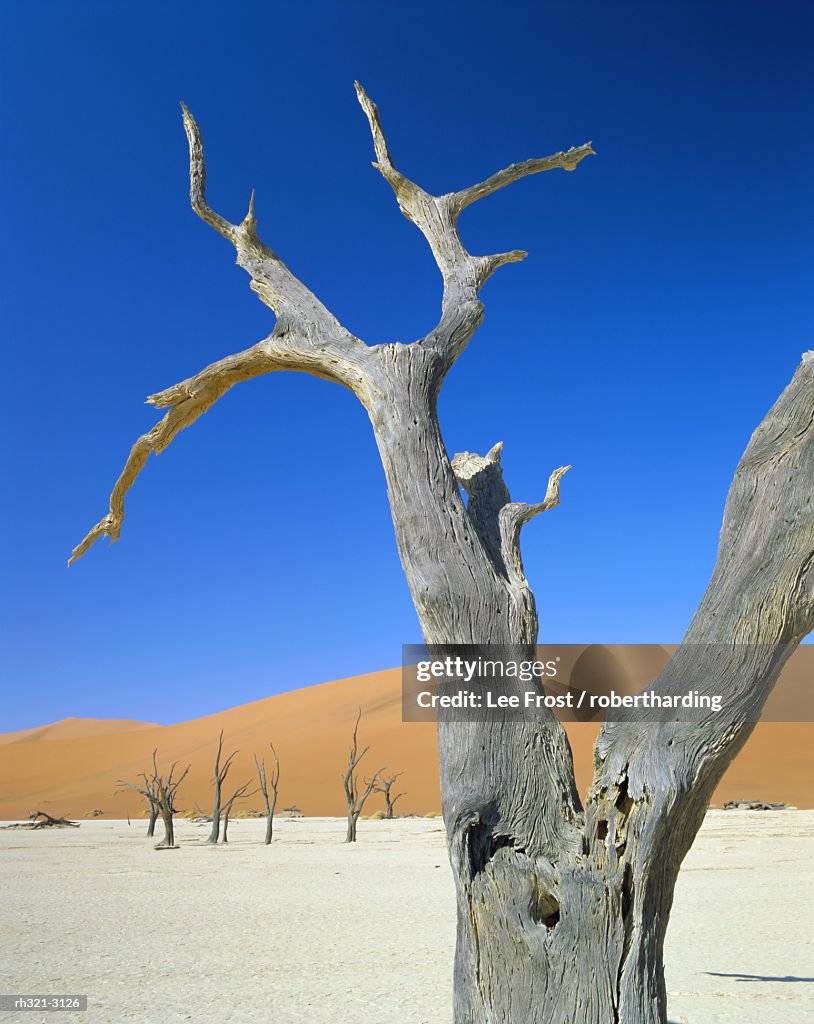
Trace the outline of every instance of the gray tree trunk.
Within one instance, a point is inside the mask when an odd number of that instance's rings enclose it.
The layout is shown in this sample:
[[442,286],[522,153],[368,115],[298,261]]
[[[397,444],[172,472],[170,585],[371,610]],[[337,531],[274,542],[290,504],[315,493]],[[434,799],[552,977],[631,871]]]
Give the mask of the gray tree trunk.
[[149,813],[149,817],[147,833],[147,837],[154,837],[156,824],[158,817],[158,808],[151,803]]
[[165,833],[163,839],[155,849],[175,849],[173,813],[172,808],[162,808],[161,815]]
[[211,845],[216,845],[220,834],[221,822],[222,786],[228,775],[233,759],[238,751],[234,751],[222,764],[221,760],[223,743],[223,730],[221,730],[217,747],[213,778],[214,795],[211,830],[206,842]]
[[216,781],[212,816],[212,820],[210,832],[206,842],[209,844],[217,844],[219,839],[221,822],[221,799],[220,784]]
[[[454,1024],[665,1024],[663,944],[678,869],[699,828],[715,785],[752,730],[755,718],[790,653],[814,625],[814,354],[808,353],[788,386],[751,439],[729,492],[715,571],[682,645],[650,688],[664,697],[692,690],[726,695],[728,713],[688,722],[619,721],[605,725],[597,742],[594,780],[584,809],[576,792],[571,753],[565,731],[553,717],[462,723],[441,715],[438,730],[443,811],[457,894]],[[519,251],[473,257],[458,237],[457,219],[465,207],[528,174],[559,168],[571,171],[592,151],[590,144],[511,166],[476,185],[437,197],[426,192],[394,167],[375,104],[356,86],[372,132],[378,169],[392,188],[402,211],[425,235],[443,277],[442,314],[436,327],[416,343],[367,346],[347,330],[258,237],[253,198],[241,224],[229,223],[206,204],[203,143],[197,124],[185,107],[184,120],[190,147],[190,196],[195,212],[232,243],[258,297],[275,312],[278,321],[268,338],[149,398],[167,413],[155,427],[136,442],[111,495],[109,511],[73,551],[72,562],[103,535],[119,539],[126,494],[151,452],[159,452],[237,382],[279,370],[298,370],[341,384],[357,395],[369,414],[385,473],[399,552],[426,642],[454,653],[462,645],[500,645],[520,659],[533,657],[538,625],[534,599],[523,571],[518,537],[525,522],[558,504],[562,468],[551,474],[544,501],[531,505],[512,501],[502,478],[499,444],[483,457],[466,452],[449,461],[437,421],[436,404],[443,380],[481,322],[480,288],[495,270],[526,255]],[[359,805],[355,797],[355,736],[346,786],[349,842],[354,841]]]
[[273,827],[280,777],[280,762],[274,746],[270,741],[269,746],[272,752],[273,762],[271,773],[267,773],[264,758],[254,757],[259,785],[259,790],[263,795],[266,819],[266,826],[264,842],[267,846],[271,844],[273,836]]

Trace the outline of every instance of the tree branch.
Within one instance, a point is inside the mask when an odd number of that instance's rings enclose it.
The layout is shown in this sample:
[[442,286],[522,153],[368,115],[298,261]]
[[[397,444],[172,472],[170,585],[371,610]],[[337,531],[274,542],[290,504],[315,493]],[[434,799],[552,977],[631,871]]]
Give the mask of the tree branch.
[[521,527],[535,516],[558,505],[560,480],[572,466],[560,467],[551,474],[544,500],[536,504],[513,502],[502,475],[501,458],[503,443],[498,441],[484,457],[472,452],[457,453],[452,460],[452,466],[456,479],[468,494],[467,512],[477,534],[497,571],[511,582],[527,586],[523,570],[519,540]]
[[76,561],[103,535],[109,536],[112,543],[119,539],[125,512],[125,496],[143,468],[150,454],[162,452],[181,431],[194,422],[236,383],[282,368],[272,354],[271,337],[241,352],[212,363],[194,376],[148,398],[146,403],[169,410],[159,423],[139,438],[132,447],[124,467],[112,491],[107,515],[91,529],[79,545],[73,549],[68,565]]
[[279,257],[261,241],[257,233],[253,191],[246,216],[239,224],[231,224],[209,206],[206,199],[206,173],[202,138],[199,126],[186,106],[182,104],[184,126],[189,144],[190,162],[190,197],[192,208],[201,218],[231,242],[236,250],[238,263],[252,278],[251,287],[261,300],[275,312],[285,332],[293,331],[297,339],[295,361],[311,363],[308,367],[300,365],[291,368],[320,370],[322,374],[355,390],[359,385],[368,356],[367,346],[343,327],[333,315],[312,292],[295,277]]
[[472,203],[526,176],[554,169],[575,170],[580,161],[590,155],[595,155],[591,141],[578,147],[572,147],[566,152],[560,152],[547,157],[531,159],[511,165],[507,168],[496,173],[484,181],[455,193],[454,206],[458,213]]
[[[688,804],[680,802],[669,812],[685,816],[702,815],[713,789],[750,734],[782,668],[803,637],[814,628],[814,508],[810,497],[814,475],[814,353],[806,353],[792,380],[752,436],[737,469],[727,499],[716,565],[707,589],[683,641],[660,676],[646,688],[662,699],[692,693],[702,698],[721,697],[722,711],[703,710],[692,715],[651,712],[646,722],[640,710],[635,721],[607,721],[596,743],[596,770],[588,807],[589,817],[606,812],[606,805],[622,784],[632,801],[651,800],[648,819],[659,812],[657,795],[670,794],[674,787],[691,790],[695,798]],[[696,834],[687,826],[684,835]]]
[[250,274],[252,290],[277,314],[277,325],[267,338],[248,349],[215,362],[192,377],[148,398],[146,402],[169,410],[159,423],[135,442],[111,495],[109,510],[73,551],[68,565],[79,559],[103,534],[115,542],[120,536],[124,514],[124,498],[152,452],[161,453],[179,432],[205,412],[235,383],[276,370],[298,370],[344,385],[366,402],[371,384],[369,372],[370,349],[346,330],[316,297],[257,236],[253,192],[245,219],[235,226],[210,208],[206,198],[206,171],[201,131],[189,110],[182,104],[184,125],[189,144],[190,166],[190,198],[193,211],[235,246],[238,264]]
[[552,156],[512,165],[481,183],[456,193],[434,196],[426,192],[395,168],[387,143],[378,109],[356,81],[357,96],[369,122],[377,160],[374,165],[391,185],[403,214],[416,225],[428,241],[442,276],[444,285],[441,319],[435,328],[417,344],[435,350],[441,358],[442,377],[471,338],[483,318],[483,308],[478,298],[480,289],[493,272],[501,266],[524,259],[528,253],[521,250],[486,256],[473,256],[464,247],[457,232],[457,220],[461,211],[472,202],[524,176],[555,168],[573,170],[584,157],[593,153],[590,143]]
[[545,498],[541,503],[533,504],[512,502],[504,506],[499,512],[499,528],[501,540],[501,552],[504,564],[511,580],[516,583],[526,584],[520,549],[520,531],[523,525],[539,514],[555,507],[559,504],[559,488],[561,478],[572,466],[565,466],[554,470],[550,476]]

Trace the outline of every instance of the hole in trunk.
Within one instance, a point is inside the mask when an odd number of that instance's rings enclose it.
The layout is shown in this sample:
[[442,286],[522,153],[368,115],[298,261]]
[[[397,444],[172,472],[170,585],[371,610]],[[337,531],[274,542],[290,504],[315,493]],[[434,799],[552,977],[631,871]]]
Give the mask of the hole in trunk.
[[621,910],[623,919],[626,923],[631,909],[633,898],[633,878],[632,867],[629,863],[625,865],[621,893]]
[[535,880],[535,888],[530,907],[530,912],[533,920],[549,929],[555,928],[560,919],[560,904],[555,895],[541,888]]
[[494,835],[491,825],[480,822],[471,826],[468,831],[468,845],[470,868],[472,877],[483,871],[488,863],[495,855],[500,848],[515,848],[515,840],[513,836],[503,835]]
[[609,829],[607,820],[600,820],[598,824],[597,833],[597,837],[599,841],[603,841],[607,838]]

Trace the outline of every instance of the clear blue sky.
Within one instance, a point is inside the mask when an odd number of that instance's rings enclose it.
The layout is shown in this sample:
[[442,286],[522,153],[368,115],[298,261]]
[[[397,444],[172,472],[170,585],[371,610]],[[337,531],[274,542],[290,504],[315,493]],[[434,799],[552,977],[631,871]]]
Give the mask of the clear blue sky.
[[147,466],[130,497],[122,542],[98,545],[69,571],[68,552],[101,516],[131,443],[157,419],[143,397],[268,334],[272,316],[252,294],[228,244],[196,218],[187,205],[187,154],[178,103],[184,99],[201,122],[208,154],[210,200],[227,218],[241,218],[253,186],[261,235],[353,331],[371,343],[415,339],[436,323],[441,281],[421,235],[399,214],[388,186],[370,166],[373,147],[351,84],[358,77],[379,105],[397,165],[426,188],[440,193],[472,183],[511,162],[593,140],[598,153],[571,174],[554,172],[524,180],[465,212],[461,234],[474,253],[527,248],[527,262],[501,270],[483,290],[487,319],[445,385],[440,412],[449,450],[484,450],[502,438],[506,480],[518,500],[539,500],[552,467],[573,462],[560,507],[525,530],[525,562],[540,606],[543,641],[667,642],[680,640],[712,567],[726,489],[749,436],[812,343],[812,11],[809,3],[734,2],[377,3],[196,4],[7,3],[0,17],[0,75],[4,420],[2,731],[74,714],[177,721],[291,688],[399,663],[401,643],[421,639],[395,548],[382,474],[364,412],[344,390],[304,376],[277,374],[240,386]]

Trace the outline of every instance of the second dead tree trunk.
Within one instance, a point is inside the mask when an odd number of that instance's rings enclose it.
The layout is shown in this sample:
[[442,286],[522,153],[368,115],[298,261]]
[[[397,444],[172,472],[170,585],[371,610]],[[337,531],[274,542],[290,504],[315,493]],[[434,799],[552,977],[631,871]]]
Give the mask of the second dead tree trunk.
[[[566,731],[550,712],[526,722],[504,718],[462,723],[440,714],[438,726],[442,805],[457,898],[457,936],[454,976],[454,1024],[664,1024],[667,1015],[662,949],[678,871],[721,776],[745,742],[785,662],[814,625],[814,353],[806,353],[788,385],[751,437],[728,494],[714,574],[686,634],[665,670],[647,688],[660,698],[673,700],[691,691],[706,699],[725,694],[727,712],[689,721],[608,721],[596,742],[593,781],[584,808],[578,795]],[[231,243],[258,296],[278,318],[267,338],[148,398],[166,414],[133,448],[111,495],[108,511],[73,551],[74,562],[103,534],[118,540],[124,516],[124,497],[152,451],[157,454],[236,383],[272,372],[295,369],[340,384],[355,394],[369,415],[384,470],[399,553],[426,643],[467,657],[465,646],[498,645],[516,660],[534,660],[539,619],[520,553],[521,527],[558,503],[562,467],[551,474],[543,502],[513,502],[502,475],[499,443],[484,456],[464,452],[450,461],[440,430],[436,407],[443,381],[483,320],[480,288],[497,269],[526,257],[520,250],[478,257],[465,250],[457,223],[466,207],[527,175],[558,168],[573,171],[592,151],[590,144],[512,165],[476,185],[441,195],[427,193],[394,166],[376,105],[356,86],[372,132],[377,168],[394,191],[400,210],[424,234],[444,280],[440,321],[416,342],[368,345],[352,334],[258,237],[253,194],[244,221],[232,224],[207,205],[203,143],[197,123],[184,107],[184,123],[190,147],[190,195],[194,211]],[[348,841],[354,839],[353,798],[349,800]]]
[[238,751],[233,751],[222,765],[221,762],[223,739],[223,730],[220,731],[213,776],[214,795],[211,830],[206,843],[213,845],[217,844],[220,834],[221,816],[222,786],[228,775],[233,759]]
[[[142,795],[147,800],[149,813],[148,824],[146,835],[150,838],[154,837],[156,823],[159,816],[159,806],[157,796],[154,790],[154,784],[152,779],[148,776],[146,772],[142,772],[139,777],[143,780],[144,785],[140,786],[129,782],[126,780],[118,780],[118,785],[132,788]],[[154,758],[157,751],[153,751]]]
[[392,797],[392,788],[396,780],[405,773],[401,772],[387,776],[381,775],[374,789],[383,795],[385,800],[385,819],[394,819],[394,808],[397,800],[407,794],[401,791]]
[[259,783],[259,787],[264,799],[266,819],[266,826],[264,843],[269,846],[272,841],[274,816],[277,800],[280,775],[280,763],[273,744],[269,743],[274,763],[271,774],[267,774],[264,758],[258,758],[255,754],[255,761]]
[[156,752],[153,752],[153,773],[150,781],[157,800],[158,811],[162,819],[165,832],[163,839],[154,849],[177,849],[174,838],[174,819],[175,810],[174,801],[177,790],[190,770],[188,765],[176,780],[175,775],[177,762],[173,763],[167,776],[162,776],[157,767]]
[[352,843],[357,841],[357,826],[360,815],[368,798],[375,789],[381,776],[381,768],[370,780],[366,780],[364,789],[360,790],[356,768],[370,748],[366,747],[359,753],[358,748],[358,728],[362,713],[360,708],[355,722],[351,747],[349,748],[348,767],[341,777],[347,805],[347,827],[345,843]]
[[239,800],[253,795],[259,791],[257,789],[247,793],[250,781],[237,788],[229,798],[225,801],[222,814],[223,821],[222,836],[221,842],[224,844],[228,843],[228,826],[233,805]]

